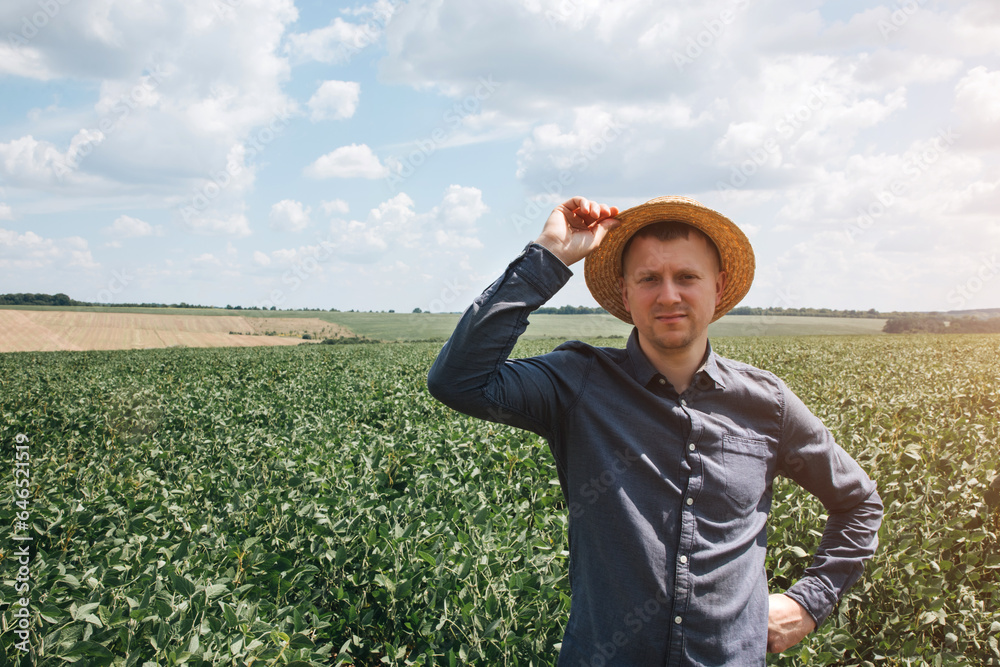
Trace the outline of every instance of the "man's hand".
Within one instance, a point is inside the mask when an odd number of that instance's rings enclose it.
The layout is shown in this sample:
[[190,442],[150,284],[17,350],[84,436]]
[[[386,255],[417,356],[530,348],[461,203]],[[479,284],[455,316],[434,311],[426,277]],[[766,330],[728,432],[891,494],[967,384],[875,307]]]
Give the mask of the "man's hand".
[[783,594],[770,594],[769,599],[769,613],[767,651],[773,653],[780,653],[795,645],[816,628],[816,623],[803,606],[793,599]]
[[582,259],[599,246],[606,233],[619,223],[614,217],[619,213],[618,208],[592,202],[582,197],[574,197],[564,203],[557,206],[549,216],[536,242],[549,250],[568,266]]

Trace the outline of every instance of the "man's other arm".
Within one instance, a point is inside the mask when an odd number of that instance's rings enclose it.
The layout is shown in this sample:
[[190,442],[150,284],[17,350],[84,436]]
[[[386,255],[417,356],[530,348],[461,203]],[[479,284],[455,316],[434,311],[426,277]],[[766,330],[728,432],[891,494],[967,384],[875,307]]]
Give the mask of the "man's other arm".
[[824,533],[811,565],[804,574],[785,594],[804,608],[819,627],[827,618],[843,595],[862,575],[865,563],[876,552],[883,513],[883,506],[874,483],[851,456],[838,446],[829,430],[808,409],[797,396],[782,383],[785,399],[785,419],[779,465],[780,472],[798,483],[822,502],[828,515]]

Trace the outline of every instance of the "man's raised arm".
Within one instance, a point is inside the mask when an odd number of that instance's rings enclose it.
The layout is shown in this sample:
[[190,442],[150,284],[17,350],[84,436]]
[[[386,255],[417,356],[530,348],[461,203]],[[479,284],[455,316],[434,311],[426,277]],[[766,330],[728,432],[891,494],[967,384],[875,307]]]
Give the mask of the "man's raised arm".
[[545,435],[552,409],[553,384],[559,382],[542,359],[524,360],[517,364],[506,362],[511,350],[528,323],[528,315],[554,295],[573,274],[567,267],[584,258],[600,244],[608,230],[617,224],[617,208],[595,203],[581,197],[575,197],[554,208],[540,234],[507,268],[503,275],[480,295],[466,311],[429,372],[428,387],[433,396],[450,407],[478,418],[507,423]]

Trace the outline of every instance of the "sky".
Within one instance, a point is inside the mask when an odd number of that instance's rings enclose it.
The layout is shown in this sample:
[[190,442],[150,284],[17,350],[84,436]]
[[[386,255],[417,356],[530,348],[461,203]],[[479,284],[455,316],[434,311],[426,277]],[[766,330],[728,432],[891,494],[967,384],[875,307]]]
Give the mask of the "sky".
[[[553,206],[577,194],[624,209],[661,195],[688,195],[726,215],[746,232],[756,250],[757,277],[742,306],[927,311],[1000,307],[1000,4],[993,0],[818,1],[736,0],[477,0],[379,0],[359,3],[312,0],[5,0],[0,6],[0,292],[62,293],[89,303],[181,302],[219,306],[451,312],[464,310],[537,235]],[[576,263],[573,277],[548,305],[595,305]]]

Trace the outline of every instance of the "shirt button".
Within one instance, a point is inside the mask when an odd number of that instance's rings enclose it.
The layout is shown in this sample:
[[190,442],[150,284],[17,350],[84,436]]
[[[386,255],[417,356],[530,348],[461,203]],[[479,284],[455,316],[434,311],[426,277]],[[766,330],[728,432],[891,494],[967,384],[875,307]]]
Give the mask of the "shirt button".
[[693,498],[689,497],[686,500],[686,504],[689,506],[693,504],[694,501]]
[[681,555],[679,559],[682,564],[686,564],[688,559],[687,558],[685,555]]
[[659,378],[659,384],[661,385],[665,385],[666,383],[666,382],[665,378],[661,378],[663,377]]
[[693,443],[690,443],[688,447],[690,451],[695,451],[696,447],[697,446]]
[[687,403],[685,399],[681,399],[680,402],[681,406],[685,406],[686,408]]
[[682,622],[682,617],[680,616],[676,616],[674,619],[674,623],[677,624],[681,624]]

